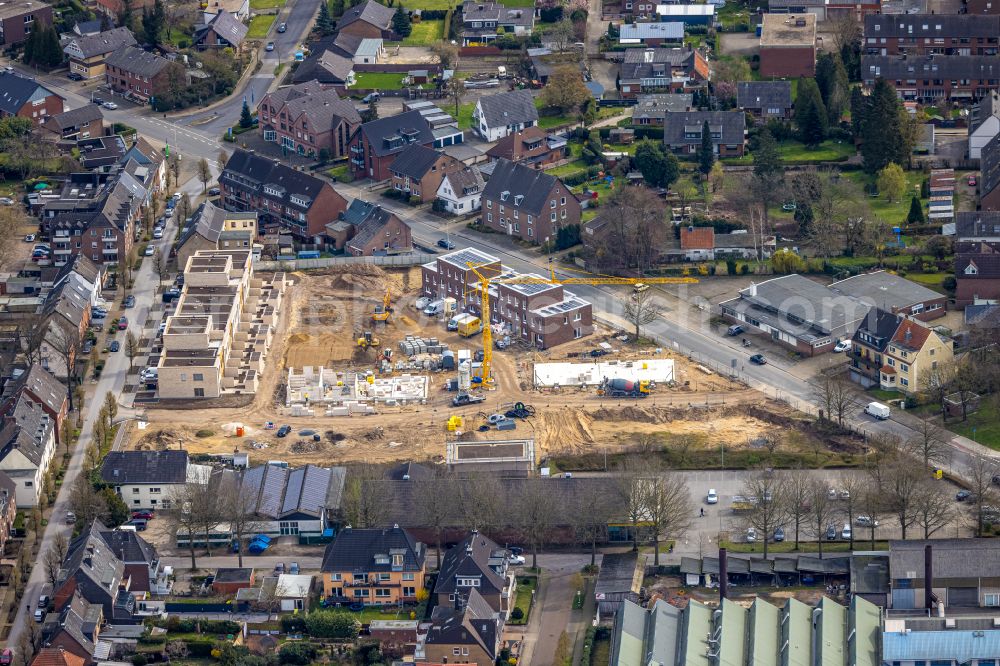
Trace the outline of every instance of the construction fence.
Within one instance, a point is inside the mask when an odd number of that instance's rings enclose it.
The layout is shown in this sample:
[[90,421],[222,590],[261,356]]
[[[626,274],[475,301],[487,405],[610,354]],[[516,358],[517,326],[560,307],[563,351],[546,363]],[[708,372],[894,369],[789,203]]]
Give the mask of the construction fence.
[[435,255],[424,253],[410,253],[401,255],[385,256],[341,257],[333,257],[313,259],[292,259],[276,261],[257,261],[254,265],[255,270],[268,271],[289,271],[319,269],[337,266],[372,265],[390,268],[400,268],[421,265],[432,260]]

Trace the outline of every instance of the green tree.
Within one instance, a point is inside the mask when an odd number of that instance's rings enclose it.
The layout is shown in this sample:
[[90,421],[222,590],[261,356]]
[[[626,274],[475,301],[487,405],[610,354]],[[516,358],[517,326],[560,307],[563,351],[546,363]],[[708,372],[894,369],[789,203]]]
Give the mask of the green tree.
[[841,59],[838,55],[823,52],[818,59],[816,69],[816,82],[828,114],[829,123],[833,125],[839,123],[849,101],[849,85],[848,76]]
[[698,168],[700,173],[706,177],[711,171],[715,160],[714,149],[709,123],[706,119],[703,124],[701,136],[701,144],[698,155]]
[[800,138],[807,146],[814,147],[818,145],[825,139],[828,126],[828,115],[815,79],[803,79],[799,80],[797,97],[795,107],[795,122],[800,134]]
[[106,504],[107,512],[104,517],[108,527],[116,527],[123,524],[129,520],[131,516],[130,510],[121,497],[110,486],[100,489],[99,494]]
[[771,132],[765,128],[759,133],[757,147],[753,154],[754,160],[753,175],[755,179],[762,182],[767,189],[776,189],[782,181],[784,172],[784,165],[775,139]]
[[357,637],[361,627],[355,615],[345,611],[315,611],[306,616],[306,629],[310,636],[318,638],[331,638],[352,640]]
[[245,129],[253,126],[253,118],[250,109],[246,100],[244,99],[239,124],[240,127]]
[[162,0],[155,0],[152,10],[145,10],[142,17],[142,26],[146,42],[152,45],[157,45],[161,43],[166,21],[165,7]]
[[319,11],[315,25],[316,31],[322,36],[326,36],[332,34],[334,30],[334,25],[330,13],[330,6],[325,2],[321,2]]
[[911,203],[907,218],[907,223],[912,224],[919,224],[924,222],[925,220],[921,203],[919,198],[914,195],[911,199]]
[[596,122],[598,115],[598,106],[595,98],[589,96],[584,103],[582,109],[581,114],[584,125],[589,126]]
[[851,90],[850,100],[851,122],[851,126],[853,137],[857,140],[861,138],[861,129],[867,110],[867,100],[859,85]]
[[410,17],[404,8],[402,4],[399,4],[393,17],[392,22],[393,31],[402,38],[408,37],[412,31],[412,26]]
[[877,182],[879,190],[891,202],[899,200],[904,193],[907,183],[906,177],[902,168],[897,163],[889,163],[878,173]]
[[332,17],[338,17],[342,15],[345,9],[345,5],[344,0],[331,0],[331,4],[330,11]]
[[774,253],[771,259],[772,271],[777,274],[787,274],[798,273],[804,271],[806,267],[805,261],[797,254],[786,248],[781,248]]
[[870,174],[876,174],[890,163],[903,164],[908,163],[914,139],[913,130],[913,122],[904,109],[893,88],[888,82],[881,78],[876,81],[871,93],[864,102],[862,109],[862,118],[860,127],[861,151],[864,169]]
[[633,162],[643,176],[644,180],[652,186],[667,188],[678,179],[679,172],[679,166],[676,158],[673,154],[667,153],[659,142],[644,140],[638,145]]

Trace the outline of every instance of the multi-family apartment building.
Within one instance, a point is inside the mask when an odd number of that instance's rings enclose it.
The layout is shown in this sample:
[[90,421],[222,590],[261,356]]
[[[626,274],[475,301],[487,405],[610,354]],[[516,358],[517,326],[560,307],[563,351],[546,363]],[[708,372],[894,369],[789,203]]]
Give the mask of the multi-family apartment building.
[[852,348],[848,361],[852,379],[868,387],[877,386],[884,390],[898,390],[912,395],[926,389],[925,380],[937,367],[952,364],[954,357],[952,340],[917,319],[875,308],[869,313],[852,338]]
[[333,542],[327,546],[321,567],[324,598],[332,601],[353,603],[360,602],[369,605],[392,605],[416,601],[417,591],[424,588],[426,568],[426,545],[415,540],[407,531],[396,526],[391,528],[361,529],[345,528],[339,532]]
[[[550,348],[593,333],[592,305],[557,284],[522,284],[493,282],[489,294],[491,323],[515,340],[521,340],[541,349]],[[439,299],[450,297],[456,300],[458,310],[478,315],[482,314],[481,295],[478,290],[479,279],[469,267],[471,262],[482,275],[513,277],[516,273],[501,265],[500,259],[472,248],[440,256],[421,267],[422,293],[429,297]]]
[[15,402],[12,409],[0,419],[0,469],[14,484],[16,505],[23,508],[38,506],[43,489],[43,481],[55,452],[56,447],[55,420],[48,415],[41,405],[23,396]]
[[349,149],[349,164],[353,173],[356,178],[369,178],[376,181],[388,180],[391,174],[389,167],[399,154],[411,145],[433,146],[435,138],[431,126],[419,110],[411,110],[391,117],[377,119],[361,125],[350,140]]
[[442,180],[447,174],[462,170],[465,165],[453,157],[442,152],[416,144],[412,144],[402,151],[390,165],[391,187],[411,199],[416,199],[423,203],[431,201],[435,198]]
[[619,88],[623,98],[635,98],[642,94],[657,93],[688,93],[705,85],[710,76],[708,61],[700,51],[690,48],[632,48],[625,51],[619,74]]
[[158,96],[167,89],[171,69],[174,69],[174,75],[184,76],[183,67],[179,63],[170,61],[154,53],[148,52],[134,46],[125,45],[105,57],[105,82],[115,92],[132,98],[147,104],[153,96]]
[[162,335],[163,350],[157,366],[158,392],[161,399],[215,398],[225,394],[255,393],[269,352],[285,286],[284,273],[277,273],[266,279],[254,276],[250,249],[199,251],[189,258],[184,269],[185,281],[173,315],[167,317]]
[[40,26],[53,24],[53,11],[51,6],[38,0],[14,0],[0,5],[0,45],[7,47],[21,43],[27,40],[30,34]]
[[816,16],[806,13],[793,15],[787,14],[764,14],[760,39],[759,70],[761,76],[767,78],[787,78],[810,77],[815,76],[816,46]]
[[903,55],[862,55],[861,77],[864,85],[870,89],[879,78],[886,80],[903,100],[930,103],[940,101],[959,101],[966,102],[988,96],[1000,83],[1000,56],[970,55],[923,55],[919,56]]
[[71,174],[64,185],[59,197],[45,202],[41,212],[41,226],[51,239],[53,265],[64,265],[72,255],[82,255],[97,263],[117,263],[125,261],[135,241],[136,222],[140,217],[148,192],[131,182],[124,182],[119,174]]
[[864,52],[869,55],[919,55],[997,56],[1000,44],[1000,15],[980,16],[965,14],[875,14],[864,17]]
[[463,45],[484,45],[494,42],[501,34],[509,34],[519,36],[531,34],[534,22],[534,12],[523,7],[507,7],[503,2],[467,0],[462,4],[463,38]]
[[69,41],[65,43],[63,50],[69,61],[70,71],[89,79],[103,76],[105,72],[105,61],[107,57],[123,46],[136,46],[137,42],[129,28],[123,26],[91,35],[79,35],[71,37]]
[[277,143],[290,152],[316,157],[325,149],[331,158],[338,159],[347,156],[348,143],[361,124],[360,115],[350,100],[341,98],[333,88],[326,87],[315,81],[302,84],[280,88],[264,96],[258,108],[258,119],[264,141]]
[[347,207],[347,201],[328,182],[272,159],[237,149],[230,158],[219,178],[223,206],[230,211],[258,212],[260,229],[266,232],[284,231],[300,238],[310,239],[323,234],[327,223],[337,218]]
[[554,240],[559,228],[580,224],[581,206],[573,193],[558,178],[520,163],[515,163],[505,159],[499,159],[483,191],[482,200],[482,224],[490,229],[536,243],[542,243]]

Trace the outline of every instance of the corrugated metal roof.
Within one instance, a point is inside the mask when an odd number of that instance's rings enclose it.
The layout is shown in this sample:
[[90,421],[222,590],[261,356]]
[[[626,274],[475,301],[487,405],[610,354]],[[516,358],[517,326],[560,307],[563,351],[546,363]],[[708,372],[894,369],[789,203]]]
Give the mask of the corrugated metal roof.
[[258,513],[263,516],[279,517],[283,491],[286,484],[287,469],[274,465],[266,465],[264,476],[258,503]]
[[293,511],[297,508],[301,494],[305,478],[306,468],[300,468],[292,470],[289,474],[280,513],[283,515]]
[[747,609],[740,605],[728,599],[724,599],[722,605],[722,616],[721,621],[722,635],[718,647],[720,664],[744,664],[746,656],[746,643],[744,639],[746,635],[748,615]]
[[758,598],[755,599],[750,611],[750,621],[749,662],[757,666],[778,666],[778,639],[780,628],[780,612],[778,608]]
[[888,663],[895,661],[911,661],[941,659],[950,662],[953,658],[960,664],[970,663],[974,659],[996,659],[1000,652],[1000,630],[970,631],[947,630],[949,631],[921,631],[906,633],[886,632],[883,636],[883,659]]
[[812,666],[811,608],[798,600],[790,599],[786,607],[789,618],[783,624],[782,643],[787,642],[788,666]]
[[712,630],[712,609],[697,601],[692,599],[687,607],[684,643],[685,651],[683,663],[687,666],[711,666],[711,662],[707,654],[705,638]]
[[[853,640],[849,641],[850,661],[855,666],[877,666],[881,663],[879,651],[881,632],[881,616],[880,609],[874,604],[859,596],[854,596],[852,600]],[[993,651],[994,656],[1000,654],[1000,648]]]
[[820,603],[821,613],[819,617],[819,621],[817,642],[820,652],[816,661],[816,666],[845,666],[847,657],[845,647],[845,639],[847,635],[847,609],[826,597],[823,597]]

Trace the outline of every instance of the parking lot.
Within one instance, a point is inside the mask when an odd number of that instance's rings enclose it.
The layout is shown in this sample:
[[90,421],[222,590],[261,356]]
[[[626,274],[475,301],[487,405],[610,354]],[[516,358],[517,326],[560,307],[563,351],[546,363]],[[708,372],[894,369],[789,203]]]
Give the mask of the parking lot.
[[[684,540],[676,544],[675,551],[682,553],[709,554],[718,547],[718,537],[735,542],[745,542],[747,526],[745,515],[735,512],[732,507],[734,496],[744,495],[747,481],[755,472],[743,470],[720,470],[716,471],[686,471],[682,473],[691,493],[695,514],[692,526]],[[853,520],[847,521],[845,502],[838,499],[833,502],[839,509],[829,523],[835,525],[836,541],[842,541],[841,532],[846,521],[851,523],[858,549],[864,547],[863,541],[870,538],[870,529],[857,525],[857,515]],[[852,474],[863,474],[858,470],[831,469],[827,470],[788,470],[779,473],[814,475],[828,482],[838,495],[845,477]],[[969,510],[960,508],[955,520],[933,535],[940,538],[973,536],[972,529],[965,517]],[[897,520],[891,516],[878,516],[879,524],[875,531],[876,541],[901,538],[901,531]],[[803,525],[800,529],[800,540],[814,541],[816,536],[810,526]],[[709,490],[715,490],[719,501],[715,504],[708,504],[706,500]],[[786,541],[794,540],[793,527],[787,524],[784,527]],[[952,495],[960,489],[946,480],[941,481]],[[916,526],[908,528],[908,537],[916,537],[921,530]],[[958,507],[968,506],[955,502]],[[704,508],[704,516],[699,512]]]

